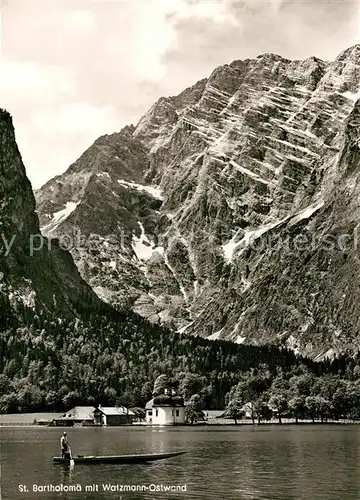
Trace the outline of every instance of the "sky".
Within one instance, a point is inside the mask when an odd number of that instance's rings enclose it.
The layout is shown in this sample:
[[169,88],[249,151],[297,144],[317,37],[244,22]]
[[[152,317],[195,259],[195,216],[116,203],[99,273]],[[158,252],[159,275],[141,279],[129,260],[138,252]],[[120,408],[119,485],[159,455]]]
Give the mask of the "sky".
[[17,141],[33,188],[38,188],[53,176],[63,172],[101,135],[118,131],[127,124],[135,123],[160,96],[175,95],[202,78],[210,75],[214,68],[237,59],[251,58],[266,52],[274,52],[291,59],[302,59],[313,55],[328,60],[335,58],[342,50],[360,41],[360,0],[319,1],[197,0],[0,0],[0,99],[0,107],[8,109],[13,117]]

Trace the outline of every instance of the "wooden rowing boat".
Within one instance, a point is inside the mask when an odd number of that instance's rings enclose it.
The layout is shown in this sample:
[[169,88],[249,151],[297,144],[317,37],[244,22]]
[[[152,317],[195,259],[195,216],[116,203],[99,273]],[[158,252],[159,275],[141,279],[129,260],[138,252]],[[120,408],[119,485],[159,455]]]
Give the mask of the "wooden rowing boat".
[[[73,457],[75,464],[121,464],[140,463],[144,463],[173,457],[181,455],[186,453],[186,451],[181,451],[177,452],[157,454],[144,454],[130,455],[108,456],[77,456]],[[70,459],[59,457],[53,457],[53,462],[59,464],[70,465]]]

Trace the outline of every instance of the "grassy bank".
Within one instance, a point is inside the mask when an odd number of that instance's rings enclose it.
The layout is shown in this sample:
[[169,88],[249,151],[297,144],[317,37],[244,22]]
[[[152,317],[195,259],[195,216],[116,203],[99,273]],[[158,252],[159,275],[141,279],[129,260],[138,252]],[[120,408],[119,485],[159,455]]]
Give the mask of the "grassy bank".
[[32,425],[35,421],[44,420],[51,420],[60,414],[58,413],[23,413],[19,414],[0,414],[0,425]]

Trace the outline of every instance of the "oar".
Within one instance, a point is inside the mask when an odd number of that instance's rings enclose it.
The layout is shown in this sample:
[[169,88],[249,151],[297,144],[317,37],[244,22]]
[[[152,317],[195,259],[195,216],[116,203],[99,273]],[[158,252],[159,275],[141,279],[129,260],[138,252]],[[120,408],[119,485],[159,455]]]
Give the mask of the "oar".
[[73,458],[71,449],[69,446],[70,458],[70,467],[74,467],[75,463],[75,462]]

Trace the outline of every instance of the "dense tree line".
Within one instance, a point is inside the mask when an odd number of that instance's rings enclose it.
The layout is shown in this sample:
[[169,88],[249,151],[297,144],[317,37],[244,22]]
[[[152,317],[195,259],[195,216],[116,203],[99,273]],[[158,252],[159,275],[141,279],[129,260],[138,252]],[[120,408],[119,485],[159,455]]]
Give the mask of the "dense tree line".
[[207,408],[225,408],[225,394],[234,394],[234,388],[239,386],[252,370],[262,370],[265,365],[271,380],[276,380],[279,369],[287,381],[300,365],[304,366],[315,379],[319,376],[342,373],[341,377],[346,376],[345,369],[356,371],[357,360],[349,361],[345,358],[332,363],[317,363],[296,355],[290,351],[271,346],[258,347],[238,345],[222,341],[208,341],[198,337],[188,337],[151,324],[132,313],[111,312],[103,316],[97,313],[82,315],[83,319],[55,318],[48,312],[33,311],[19,305],[15,316],[11,311],[10,306],[3,297],[0,304],[0,412],[61,411],[80,404],[122,404],[126,406],[143,406],[152,396],[155,381],[162,375],[171,380],[188,402],[193,397]]
[[242,375],[239,381],[226,396],[227,402],[226,415],[236,421],[244,416],[244,404],[248,407],[252,420],[259,423],[263,420],[269,420],[275,415],[282,424],[282,418],[294,418],[296,423],[302,419],[317,420],[321,421],[346,419],[351,420],[360,420],[360,365],[354,360],[348,363],[345,373],[332,374],[328,373],[318,377],[305,366],[299,365],[286,372],[279,368],[276,374],[270,372],[266,365],[262,365],[256,369],[252,369]]

